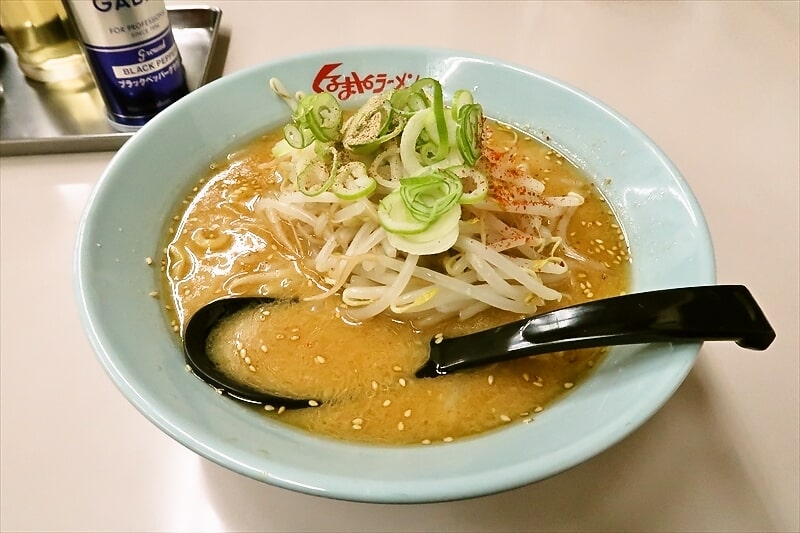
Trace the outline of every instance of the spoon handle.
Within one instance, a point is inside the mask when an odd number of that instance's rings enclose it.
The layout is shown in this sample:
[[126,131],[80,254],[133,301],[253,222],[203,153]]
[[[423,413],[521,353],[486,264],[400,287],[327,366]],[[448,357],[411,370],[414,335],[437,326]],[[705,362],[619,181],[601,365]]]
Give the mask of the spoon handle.
[[707,340],[733,340],[743,348],[765,350],[775,338],[775,332],[748,290],[739,284],[680,288],[638,293],[593,301],[549,312],[487,331],[431,344],[431,356],[427,365],[416,374],[421,377],[439,375],[494,362],[573,349],[632,344],[666,342],[699,342]]

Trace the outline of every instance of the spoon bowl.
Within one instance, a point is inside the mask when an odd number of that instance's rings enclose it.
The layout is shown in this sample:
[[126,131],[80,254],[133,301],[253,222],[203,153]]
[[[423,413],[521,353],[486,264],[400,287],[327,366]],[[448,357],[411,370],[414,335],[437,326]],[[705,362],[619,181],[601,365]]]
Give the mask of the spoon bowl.
[[[418,378],[432,378],[492,363],[574,349],[663,342],[696,342],[718,340],[732,340],[742,347],[755,350],[765,350],[775,338],[775,332],[750,292],[742,285],[723,285],[679,288],[638,293],[596,300],[559,309],[487,330],[455,338],[435,338],[430,341],[430,352],[427,362],[415,372]],[[226,395],[244,402],[285,407],[291,409],[321,405],[321,400],[285,397],[250,387],[226,375],[217,368],[208,349],[208,337],[222,319],[250,307],[266,304],[281,305],[280,301],[267,297],[229,297],[216,300],[200,308],[188,321],[183,338],[186,361],[199,377]]]

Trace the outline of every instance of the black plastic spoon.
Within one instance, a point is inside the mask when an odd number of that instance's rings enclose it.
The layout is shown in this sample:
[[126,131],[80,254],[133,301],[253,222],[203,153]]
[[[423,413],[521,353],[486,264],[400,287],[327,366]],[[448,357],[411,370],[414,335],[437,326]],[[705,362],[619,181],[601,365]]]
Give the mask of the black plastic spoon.
[[[518,358],[574,349],[632,344],[671,342],[696,342],[716,340],[733,340],[741,347],[756,350],[765,350],[775,338],[775,332],[747,288],[739,285],[720,285],[670,289],[632,294],[577,304],[484,331],[456,338],[431,340],[429,360],[415,373],[418,378],[435,377],[487,364]],[[252,305],[276,302],[270,297],[231,297],[214,301],[198,310],[189,320],[184,335],[184,349],[187,362],[198,376],[224,393],[236,399],[252,403],[297,408],[320,404],[319,400],[288,398],[262,392],[232,380],[219,371],[207,353],[206,346],[208,335],[222,318]]]

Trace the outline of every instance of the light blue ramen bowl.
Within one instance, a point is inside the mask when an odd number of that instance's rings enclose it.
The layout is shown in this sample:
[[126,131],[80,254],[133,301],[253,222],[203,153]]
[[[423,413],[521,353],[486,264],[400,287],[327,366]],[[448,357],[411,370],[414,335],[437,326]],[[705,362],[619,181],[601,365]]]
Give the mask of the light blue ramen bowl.
[[101,178],[91,198],[80,227],[76,253],[76,288],[83,324],[105,370],[125,397],[156,426],[196,453],[227,468],[266,483],[314,495],[357,501],[406,503],[451,500],[489,494],[535,482],[583,462],[624,438],[654,414],[680,385],[696,360],[700,345],[648,345],[613,349],[589,380],[537,416],[533,424],[517,424],[476,437],[441,445],[399,447],[358,445],[323,438],[271,422],[245,406],[221,396],[185,370],[183,355],[158,301],[148,294],[159,286],[159,269],[145,265],[145,257],[161,258],[166,221],[209,164],[258,133],[285,124],[289,115],[285,105],[269,91],[268,79],[276,77],[292,90],[327,89],[354,106],[376,91],[429,75],[440,80],[448,97],[458,88],[471,88],[488,116],[517,126],[559,148],[592,177],[621,222],[632,251],[632,291],[715,283],[713,249],[701,211],[685,180],[658,147],[630,122],[588,95],[548,77],[493,59],[447,50],[387,47],[383,48],[333,50],[279,60],[224,77],[192,93],[158,115],[120,149]]

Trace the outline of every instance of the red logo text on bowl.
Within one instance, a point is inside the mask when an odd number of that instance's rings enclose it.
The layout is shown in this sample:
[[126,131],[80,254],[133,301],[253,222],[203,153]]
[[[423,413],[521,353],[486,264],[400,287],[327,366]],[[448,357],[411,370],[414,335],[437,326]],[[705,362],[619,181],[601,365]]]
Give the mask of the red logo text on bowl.
[[344,63],[329,63],[323,65],[316,74],[311,87],[315,93],[328,92],[336,95],[339,100],[347,100],[354,95],[369,93],[377,94],[387,89],[398,89],[409,85],[420,78],[420,75],[408,72],[394,73],[383,72],[373,73],[363,73],[351,71],[347,74],[343,74],[337,71]]

